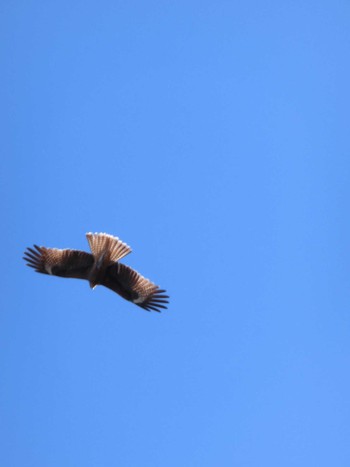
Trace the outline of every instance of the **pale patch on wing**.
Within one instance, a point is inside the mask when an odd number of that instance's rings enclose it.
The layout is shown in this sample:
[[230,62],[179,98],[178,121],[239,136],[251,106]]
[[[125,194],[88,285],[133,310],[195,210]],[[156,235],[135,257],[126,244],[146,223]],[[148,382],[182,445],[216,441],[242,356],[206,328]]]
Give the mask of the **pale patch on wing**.
[[133,303],[137,304],[142,303],[145,299],[144,297],[140,296],[139,297],[133,300]]

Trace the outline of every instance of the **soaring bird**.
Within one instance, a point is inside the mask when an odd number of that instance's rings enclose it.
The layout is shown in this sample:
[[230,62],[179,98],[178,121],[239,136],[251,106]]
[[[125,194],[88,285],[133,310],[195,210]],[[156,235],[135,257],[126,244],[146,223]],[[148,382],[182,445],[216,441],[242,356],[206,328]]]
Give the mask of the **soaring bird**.
[[153,310],[159,312],[167,307],[169,297],[166,292],[131,268],[119,262],[124,257],[132,251],[130,247],[117,237],[104,233],[87,233],[86,235],[92,254],[79,250],[48,248],[41,246],[34,245],[34,248],[27,248],[23,258],[30,267],[34,268],[36,272],[63,277],[85,279],[89,281],[90,286],[93,290],[97,285],[102,285],[114,291],[124,298],[149,311]]

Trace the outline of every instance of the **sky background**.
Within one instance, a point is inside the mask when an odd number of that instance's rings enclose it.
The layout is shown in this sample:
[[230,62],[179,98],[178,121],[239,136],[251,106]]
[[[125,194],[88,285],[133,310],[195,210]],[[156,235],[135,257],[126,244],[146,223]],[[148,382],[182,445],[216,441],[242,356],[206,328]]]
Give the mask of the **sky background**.
[[[0,26],[1,70],[0,80],[1,118],[2,291],[0,297],[0,465],[8,467],[232,467],[348,467],[350,463],[350,234],[349,211],[350,185],[349,94],[350,6],[348,1],[80,1],[15,1],[1,3]],[[86,282],[39,275],[24,265],[23,251],[34,243],[49,247],[87,249],[86,231],[115,234],[134,249],[123,261],[170,292],[170,309],[161,314],[148,313],[100,286],[92,292]]]

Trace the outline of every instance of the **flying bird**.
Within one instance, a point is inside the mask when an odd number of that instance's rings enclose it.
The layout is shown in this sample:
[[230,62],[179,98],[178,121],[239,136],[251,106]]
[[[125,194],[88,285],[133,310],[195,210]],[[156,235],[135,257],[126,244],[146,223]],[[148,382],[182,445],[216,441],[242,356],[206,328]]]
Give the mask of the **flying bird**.
[[159,312],[167,307],[169,297],[166,292],[131,268],[119,262],[122,258],[132,252],[131,248],[117,237],[104,233],[87,233],[86,236],[92,253],[78,250],[49,248],[34,245],[34,248],[27,248],[23,258],[29,267],[35,268],[36,272],[62,277],[84,279],[89,281],[90,286],[93,290],[97,285],[102,285],[112,290],[125,299],[132,302],[145,310]]

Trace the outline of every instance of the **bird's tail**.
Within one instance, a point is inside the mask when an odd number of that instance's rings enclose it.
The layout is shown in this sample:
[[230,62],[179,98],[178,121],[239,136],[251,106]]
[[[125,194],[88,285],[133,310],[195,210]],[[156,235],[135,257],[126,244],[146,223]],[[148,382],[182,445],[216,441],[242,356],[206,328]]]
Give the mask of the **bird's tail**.
[[86,236],[92,253],[96,261],[102,260],[104,263],[115,262],[119,260],[128,254],[133,250],[129,247],[126,243],[122,242],[119,238],[105,233],[87,233]]

